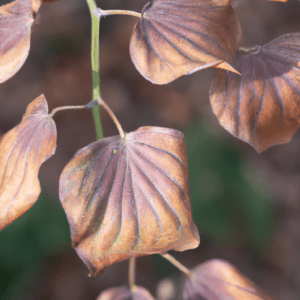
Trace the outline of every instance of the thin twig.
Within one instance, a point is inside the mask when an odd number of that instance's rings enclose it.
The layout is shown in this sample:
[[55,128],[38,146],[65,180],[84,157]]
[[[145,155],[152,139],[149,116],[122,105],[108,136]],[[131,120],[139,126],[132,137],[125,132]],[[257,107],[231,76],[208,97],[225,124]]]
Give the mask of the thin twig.
[[52,118],[56,112],[64,110],[75,109],[86,109],[86,106],[82,105],[80,106],[66,106],[58,107],[52,110],[50,114],[49,114]]
[[120,135],[123,140],[125,138],[125,134],[118,120],[113,112],[109,107],[103,100],[103,99],[99,97],[98,96],[97,101],[109,114],[113,120],[115,124],[118,129]]
[[142,17],[141,13],[136,12],[132,11],[124,10],[102,10],[98,8],[97,10],[100,16],[115,15],[127,15],[136,17],[140,18]]
[[184,273],[189,277],[192,278],[192,272],[187,268],[183,265],[177,260],[172,256],[170,254],[166,253],[167,254],[161,254],[161,256],[162,256],[177,268]]
[[135,271],[136,263],[136,259],[135,257],[131,257],[129,260],[129,286],[131,291],[133,291],[134,290],[136,285],[135,284]]

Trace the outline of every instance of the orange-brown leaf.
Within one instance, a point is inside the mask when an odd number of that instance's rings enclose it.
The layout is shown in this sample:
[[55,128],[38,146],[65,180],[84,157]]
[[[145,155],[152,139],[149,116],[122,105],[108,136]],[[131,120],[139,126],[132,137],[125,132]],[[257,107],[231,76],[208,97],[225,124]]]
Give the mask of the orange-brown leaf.
[[233,135],[249,143],[260,153],[271,146],[288,142],[300,126],[300,33],[295,33],[282,36],[263,46],[255,46],[254,48],[241,51],[233,65],[241,72],[241,76],[221,70],[216,70],[215,77],[210,90],[210,99],[213,110],[219,120],[221,125]]
[[129,299],[134,300],[155,300],[152,296],[149,291],[142,287],[138,286],[137,286],[131,291],[129,287],[127,286],[123,286],[121,287],[117,287],[113,288],[103,291],[97,299],[98,300],[125,300]]
[[231,63],[241,39],[241,32],[239,23],[235,13],[231,6],[232,0],[223,0],[219,1],[213,0],[155,0],[145,6],[142,13],[142,17],[135,26],[131,40],[130,47],[130,51],[132,60],[139,72],[147,79],[154,83],[163,84],[170,82],[179,77],[186,74],[190,74],[196,71],[213,66],[234,71],[234,69],[227,63]]
[[240,300],[244,299],[251,300],[271,300],[273,299],[264,292],[250,280],[242,274],[233,266],[224,260],[214,259],[200,265],[193,270],[193,279],[187,279],[183,291],[183,300],[202,300],[206,299],[213,300],[222,300],[226,299],[235,300]]
[[55,153],[56,145],[56,127],[54,122],[48,114],[48,108],[46,100],[42,94],[29,105],[23,118],[21,123],[3,136],[0,143],[0,231],[29,209],[37,200],[41,190],[38,178],[39,169],[42,163]]
[[0,6],[0,83],[1,83],[12,77],[23,65],[29,53],[30,43],[31,27],[34,21],[34,13],[36,13],[41,4],[41,0],[17,0],[6,5]]
[[78,254],[88,267],[92,276],[96,276],[112,263],[132,257],[164,252],[173,249],[180,251],[195,248],[199,245],[199,235],[197,229],[192,220],[189,192],[187,163],[184,136],[181,132],[175,130],[155,127],[144,127],[126,135],[124,139],[119,136],[110,137],[89,145],[78,152],[65,168],[62,173],[60,180],[60,198],[67,215],[71,229],[72,240]]

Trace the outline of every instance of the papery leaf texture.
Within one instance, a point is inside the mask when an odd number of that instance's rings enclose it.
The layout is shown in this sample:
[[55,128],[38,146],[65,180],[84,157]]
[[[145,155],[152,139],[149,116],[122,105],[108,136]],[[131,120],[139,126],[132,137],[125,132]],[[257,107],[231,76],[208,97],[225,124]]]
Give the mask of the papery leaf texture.
[[244,299],[251,300],[271,300],[273,299],[269,296],[250,280],[242,274],[232,265],[226,261],[218,259],[213,259],[196,267],[192,272],[193,274],[192,279],[188,278],[185,283],[183,290],[183,300],[223,300],[227,299],[234,300],[240,300]]
[[129,300],[127,299],[134,300],[155,300],[152,296],[149,291],[144,288],[139,286],[135,286],[133,290],[131,291],[129,287],[130,286],[123,286],[121,287],[117,287],[113,288],[103,291],[97,299],[98,300]]
[[54,121],[48,114],[48,106],[45,97],[42,95],[37,98],[28,106],[25,114],[20,124],[5,134],[0,142],[0,231],[29,209],[36,201],[41,191],[38,175],[40,165],[54,154],[56,147],[56,127]]
[[132,60],[138,71],[147,79],[156,84],[165,84],[174,80],[180,76],[190,74],[204,68],[215,67],[236,71],[230,65],[241,40],[241,31],[239,22],[231,4],[234,0],[154,0],[145,6],[142,13],[142,17],[135,26],[131,39],[130,46],[130,52]]
[[256,46],[250,49],[241,49],[233,65],[241,72],[241,76],[222,70],[215,70],[215,77],[212,84],[210,92],[210,99],[213,110],[219,121],[222,126],[233,135],[250,144],[260,153],[271,146],[289,142],[300,126],[300,33],[293,33],[278,38],[263,46]]
[[79,256],[88,267],[92,276],[96,276],[111,264],[128,258],[156,253],[162,253],[172,249],[179,251],[196,248],[199,244],[199,235],[196,227],[192,220],[189,194],[188,171],[184,135],[177,130],[155,127],[143,127],[135,131],[127,134],[124,139],[119,136],[109,137],[91,144],[77,152],[73,158],[66,166],[61,174],[59,192],[61,201],[70,225],[73,244]]
[[34,21],[34,17],[40,6],[42,1],[40,0],[17,0],[5,5],[0,6],[0,84],[13,76],[22,67],[28,56],[30,47],[30,43],[31,27]]

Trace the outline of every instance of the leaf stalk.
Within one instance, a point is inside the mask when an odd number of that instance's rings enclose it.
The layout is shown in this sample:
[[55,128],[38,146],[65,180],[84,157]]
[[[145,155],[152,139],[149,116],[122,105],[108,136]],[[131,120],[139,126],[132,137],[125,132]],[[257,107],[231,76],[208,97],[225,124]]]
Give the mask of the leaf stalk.
[[125,134],[118,120],[113,112],[109,107],[103,100],[101,97],[98,97],[97,100],[98,104],[102,106],[108,113],[113,120],[117,128],[122,139],[126,138],[125,137]]
[[52,110],[50,114],[48,115],[51,117],[53,117],[56,112],[64,110],[75,109],[86,109],[86,106],[82,105],[78,106],[66,106],[58,107]]
[[177,260],[172,256],[170,254],[166,253],[167,254],[161,254],[161,256],[165,258],[167,260],[177,268],[184,273],[191,279],[193,279],[193,273],[187,268],[183,265]]
[[141,18],[142,16],[142,14],[137,12],[126,10],[103,10],[99,8],[97,8],[96,11],[97,14],[100,18],[103,17],[110,15],[127,15],[136,17]]
[[135,287],[136,287],[135,282],[135,281],[136,259],[135,257],[131,257],[129,260],[129,286],[131,291],[134,291]]

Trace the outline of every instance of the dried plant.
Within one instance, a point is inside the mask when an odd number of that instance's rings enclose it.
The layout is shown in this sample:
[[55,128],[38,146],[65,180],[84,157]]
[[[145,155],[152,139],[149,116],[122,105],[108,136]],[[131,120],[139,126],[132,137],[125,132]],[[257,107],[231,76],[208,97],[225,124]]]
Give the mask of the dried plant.
[[[188,169],[184,136],[177,130],[155,127],[143,127],[126,134],[114,114],[100,96],[99,71],[99,25],[102,17],[117,14],[130,15],[138,18],[130,41],[130,55],[138,71],[148,80],[156,84],[166,84],[181,76],[206,68],[215,68],[215,75],[210,92],[210,99],[213,110],[223,127],[235,136],[247,142],[260,152],[274,145],[288,142],[300,126],[300,35],[296,33],[283,36],[263,46],[255,46],[249,49],[239,48],[241,37],[240,25],[232,5],[235,0],[154,0],[146,5],[141,13],[121,10],[103,10],[97,7],[94,0],[87,0],[92,20],[92,43],[93,99],[83,106],[57,107],[49,114],[46,100],[42,94],[29,105],[21,123],[3,136],[0,143],[0,231],[33,206],[40,193],[38,175],[41,164],[55,153],[56,145],[56,127],[52,116],[61,110],[72,109],[88,109],[93,111],[98,140],[78,151],[64,169],[60,177],[59,196],[70,225],[73,246],[90,271],[90,276],[96,276],[116,261],[130,259],[129,287],[117,287],[104,292],[97,299],[153,299],[147,290],[134,284],[135,257],[159,253],[187,275],[183,296],[184,300],[207,299],[272,299],[227,262],[216,260],[209,261],[190,271],[166,252],[170,250],[184,251],[198,247],[200,240],[198,231],[193,221],[189,193]],[[54,1],[30,0],[16,0],[0,7],[0,83],[8,80],[21,68],[29,53],[31,28],[41,4]],[[119,136],[103,138],[100,124],[99,105],[108,111],[119,131]]]

